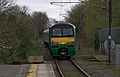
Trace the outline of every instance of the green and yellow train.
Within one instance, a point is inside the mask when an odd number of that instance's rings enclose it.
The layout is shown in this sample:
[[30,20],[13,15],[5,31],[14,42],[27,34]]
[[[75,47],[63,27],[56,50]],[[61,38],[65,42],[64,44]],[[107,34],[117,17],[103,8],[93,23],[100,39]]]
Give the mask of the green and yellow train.
[[43,39],[45,40],[44,43],[45,45],[49,47],[51,55],[54,57],[63,56],[71,57],[71,56],[75,55],[76,41],[76,33],[75,26],[73,24],[67,23],[59,23],[52,25],[49,29],[49,33],[48,31],[44,31],[45,36],[46,35],[49,34],[49,36],[45,38],[48,40]]

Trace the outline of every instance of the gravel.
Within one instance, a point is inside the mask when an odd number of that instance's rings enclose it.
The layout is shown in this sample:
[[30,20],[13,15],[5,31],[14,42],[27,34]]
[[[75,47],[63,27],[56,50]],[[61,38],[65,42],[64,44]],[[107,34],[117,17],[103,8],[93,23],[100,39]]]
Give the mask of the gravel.
[[[100,64],[100,63],[96,61],[97,62],[93,61],[88,61],[84,60],[77,56],[74,56],[73,59],[75,62],[79,64],[79,66],[80,66],[92,77],[120,77],[120,69],[117,70],[116,66],[115,68],[114,65],[104,64]],[[113,71],[113,69],[114,69],[114,70]]]

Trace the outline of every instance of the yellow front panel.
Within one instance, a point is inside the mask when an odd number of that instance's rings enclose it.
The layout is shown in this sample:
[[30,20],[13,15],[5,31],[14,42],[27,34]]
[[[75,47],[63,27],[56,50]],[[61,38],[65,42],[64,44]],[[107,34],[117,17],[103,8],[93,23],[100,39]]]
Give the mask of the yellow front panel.
[[60,37],[58,38],[51,38],[51,42],[56,42],[60,44],[67,44],[69,42],[74,42],[74,37]]

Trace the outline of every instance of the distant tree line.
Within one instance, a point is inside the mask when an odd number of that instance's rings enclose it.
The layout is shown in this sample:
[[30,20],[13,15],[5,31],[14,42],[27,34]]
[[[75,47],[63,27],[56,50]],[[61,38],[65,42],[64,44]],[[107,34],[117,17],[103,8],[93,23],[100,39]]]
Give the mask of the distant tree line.
[[[110,7],[108,7],[109,3],[108,1],[110,0],[86,0],[82,3],[78,4],[71,8],[71,10],[67,11],[68,15],[66,18],[66,21],[73,23],[76,26],[77,30],[77,34],[79,34],[78,36],[83,39],[80,39],[83,41],[84,39],[84,43],[88,45],[92,46],[94,45],[94,41],[97,39],[96,36],[96,30],[104,28],[108,28],[108,15],[109,17],[108,13],[109,14],[107,9]],[[112,26],[113,27],[120,27],[120,21],[119,23],[120,19],[120,0],[112,0],[113,17]]]
[[33,14],[29,14],[28,11],[28,7],[24,6],[21,7],[15,4],[13,0],[0,0],[0,64],[3,63],[12,63],[14,61],[19,59],[18,57],[22,55],[24,53],[23,49],[26,48],[36,48],[40,45],[38,43],[43,31],[46,27],[49,19],[48,18],[46,14],[47,13],[39,12],[34,12]]

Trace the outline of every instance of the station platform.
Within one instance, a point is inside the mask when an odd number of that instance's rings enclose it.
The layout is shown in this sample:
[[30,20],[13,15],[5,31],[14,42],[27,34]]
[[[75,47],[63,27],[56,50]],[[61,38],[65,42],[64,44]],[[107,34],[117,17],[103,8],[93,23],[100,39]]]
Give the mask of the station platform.
[[51,64],[39,64],[37,67],[37,77],[55,77],[55,75]]
[[29,65],[0,65],[0,77],[26,77],[27,72],[29,68]]
[[20,65],[19,63],[16,65],[0,65],[0,77],[55,77],[55,75],[51,64],[44,64],[44,61],[42,56],[30,56],[29,58],[28,56],[28,61],[24,63],[27,63],[25,64],[22,62]]
[[27,77],[55,77],[55,75],[51,64],[31,64],[30,68],[28,72]]

